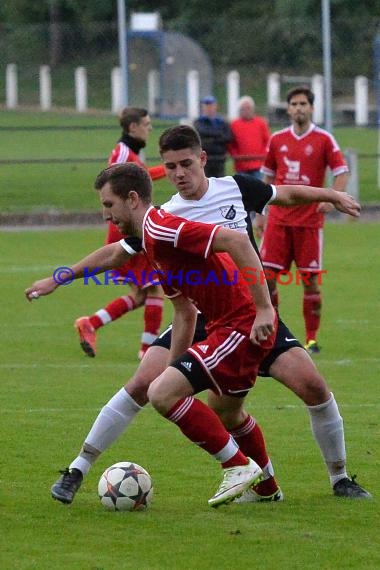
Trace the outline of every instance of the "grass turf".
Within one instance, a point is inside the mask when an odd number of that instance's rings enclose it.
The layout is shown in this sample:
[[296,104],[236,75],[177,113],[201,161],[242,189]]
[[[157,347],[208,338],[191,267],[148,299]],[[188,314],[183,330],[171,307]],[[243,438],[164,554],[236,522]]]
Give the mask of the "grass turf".
[[[50,297],[28,304],[23,296],[23,289],[58,266],[74,261],[101,244],[104,232],[98,229],[47,232],[1,233],[2,247],[1,264],[3,305],[0,335],[2,383],[0,425],[2,436],[1,475],[1,567],[5,570],[49,569],[69,567],[74,570],[112,570],[131,568],[164,570],[226,568],[257,565],[266,570],[281,569],[331,570],[343,564],[347,569],[379,568],[378,530],[380,522],[378,473],[379,401],[376,395],[380,364],[378,352],[379,324],[379,279],[373,270],[373,256],[378,247],[378,224],[348,223],[327,224],[326,233],[323,319],[320,340],[323,352],[316,359],[339,403],[345,422],[349,472],[358,473],[359,481],[375,495],[373,501],[347,501],[332,497],[326,472],[310,432],[307,415],[301,402],[291,393],[270,379],[259,379],[246,404],[262,425],[279,482],[285,494],[284,504],[230,505],[213,511],[206,504],[219,482],[220,474],[217,464],[200,450],[185,440],[178,430],[147,407],[123,437],[97,461],[71,507],[52,501],[49,488],[58,476],[57,470],[66,466],[76,454],[99,409],[135,370],[142,322],[141,310],[133,313],[98,332],[98,356],[91,360],[82,354],[72,325],[75,318],[99,308],[117,295],[112,286],[85,286],[80,282],[59,289]],[[102,508],[96,495],[97,481],[106,466],[120,460],[133,460],[145,467],[153,477],[156,492],[150,509],[142,513],[109,513]],[[282,316],[296,334],[303,338],[300,287],[282,287]],[[166,308],[165,323],[170,320],[170,307]]]
[[[95,176],[105,165],[110,152],[120,135],[117,118],[109,114],[89,115],[78,115],[58,113],[34,113],[5,111],[0,114],[0,151],[1,161],[5,161],[0,167],[0,175],[2,183],[2,191],[0,195],[0,212],[9,214],[16,213],[50,211],[94,211],[98,209],[97,196],[92,189]],[[380,202],[380,192],[377,185],[377,162],[376,158],[377,134],[376,129],[364,128],[337,128],[334,134],[343,149],[348,148],[356,149],[359,154],[360,198],[362,202]],[[158,138],[164,128],[172,123],[161,122],[156,122],[145,153],[148,165],[156,164],[160,161],[157,146]],[[164,179],[154,183],[154,200],[157,204],[165,202],[172,193],[172,189]],[[95,162],[73,162],[36,164],[16,164],[9,161],[23,159],[45,159],[49,160],[78,159],[90,159]],[[65,127],[80,126],[82,129],[40,130],[6,130],[10,127],[27,127],[58,126]],[[232,163],[229,159],[227,166],[228,173],[232,173]],[[108,127],[100,130],[93,129],[94,125]]]

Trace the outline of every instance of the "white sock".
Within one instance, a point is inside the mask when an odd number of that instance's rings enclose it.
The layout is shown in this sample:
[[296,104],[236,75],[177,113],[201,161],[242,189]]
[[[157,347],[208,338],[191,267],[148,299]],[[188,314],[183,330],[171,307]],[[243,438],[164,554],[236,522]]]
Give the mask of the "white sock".
[[100,309],[94,314],[99,317],[103,324],[104,325],[108,324],[108,323],[112,322],[112,318],[109,314],[105,309]]
[[333,394],[331,393],[330,399],[325,403],[315,406],[307,406],[310,416],[311,426],[314,437],[317,442],[329,472],[331,484],[333,485],[340,479],[347,477],[345,466],[346,462],[346,456],[344,434],[343,421]]
[[232,436],[231,435],[226,445],[218,452],[214,454],[213,455],[215,459],[221,463],[225,463],[226,462],[236,455],[237,451],[239,450],[238,446],[236,442]]
[[[85,440],[84,447],[78,457],[70,464],[70,468],[78,468],[85,476],[90,469],[92,464],[102,452],[106,450],[125,430],[137,414],[143,408],[137,404],[129,394],[122,387],[109,401],[101,410]],[[85,449],[89,446],[99,453],[92,453]]]
[[264,481],[272,477],[274,477],[274,471],[273,466],[270,459],[269,460],[266,466],[262,468],[263,474],[263,479]]

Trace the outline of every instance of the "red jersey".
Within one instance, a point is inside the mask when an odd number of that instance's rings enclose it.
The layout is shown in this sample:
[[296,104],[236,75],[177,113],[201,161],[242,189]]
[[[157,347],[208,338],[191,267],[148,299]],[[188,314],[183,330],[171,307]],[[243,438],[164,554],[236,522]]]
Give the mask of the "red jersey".
[[158,269],[153,278],[161,281],[166,294],[170,299],[181,294],[193,301],[206,318],[208,333],[216,327],[229,327],[249,336],[256,313],[256,309],[248,287],[230,256],[225,253],[212,253],[211,248],[214,237],[220,226],[190,221],[151,207],[146,213],[143,223],[143,248],[152,264]]
[[[142,167],[147,169],[153,181],[154,180],[165,177],[166,173],[163,165],[148,168],[141,160],[136,152],[131,149],[130,144],[137,152],[141,147],[139,141],[125,134],[124,138],[126,142],[120,141],[113,150],[109,158],[108,165],[119,164],[128,162],[132,162],[136,163]],[[143,288],[147,284],[143,285],[144,281],[142,277],[144,271],[149,272],[152,268],[143,252],[139,253],[117,269],[122,276],[128,275],[129,272],[132,272],[139,287]],[[109,221],[106,239],[106,244],[117,242],[125,237],[113,223]]]
[[120,141],[113,150],[109,158],[108,165],[110,166],[114,164],[117,164],[129,162],[134,162],[147,169],[153,181],[165,177],[166,173],[163,165],[159,165],[152,167],[146,167],[137,154],[128,146],[124,142]]
[[[318,187],[323,186],[327,167],[331,169],[333,176],[348,172],[348,168],[341,151],[335,139],[331,134],[312,123],[307,131],[301,135],[297,135],[292,126],[273,134],[269,142],[267,155],[262,170],[264,174],[275,177],[274,184],[281,185],[308,185]],[[322,228],[324,216],[317,211],[318,203],[292,207],[286,207],[273,205],[269,207],[268,221],[283,225]]]
[[241,156],[253,156],[258,157],[244,160],[240,159],[234,159],[235,172],[243,172],[249,170],[254,170],[258,169],[262,166],[266,153],[268,142],[270,138],[270,131],[267,123],[263,117],[256,116],[250,120],[238,119],[231,122],[231,130],[233,134],[233,140],[228,146],[228,150],[232,157]]
[[[147,168],[136,153],[124,142],[120,141],[116,145],[111,154],[108,161],[108,165],[110,166],[114,164],[120,164],[128,162],[133,162],[148,170],[148,171],[153,181],[167,176],[163,165]],[[121,240],[124,236],[115,225],[110,222],[108,225],[108,230],[106,240],[106,244],[113,243]]]

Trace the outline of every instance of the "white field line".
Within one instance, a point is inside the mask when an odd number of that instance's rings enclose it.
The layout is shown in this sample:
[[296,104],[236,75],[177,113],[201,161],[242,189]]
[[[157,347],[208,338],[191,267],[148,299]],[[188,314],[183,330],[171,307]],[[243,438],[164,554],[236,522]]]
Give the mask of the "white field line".
[[65,328],[71,324],[74,328],[74,324],[70,322],[64,322],[61,320],[58,322],[50,322],[46,321],[42,322],[33,321],[28,323],[24,322],[25,323],[19,323],[15,324],[10,322],[8,323],[2,323],[1,327],[2,329],[11,328],[13,329],[18,328],[26,329],[27,328],[50,328],[48,327],[55,328]]
[[18,265],[1,267],[1,273],[5,274],[8,273],[12,274],[13,273],[18,273],[22,272],[22,273],[30,271],[36,271],[40,272],[51,271],[55,268],[54,264],[33,266],[25,264],[25,265],[18,266]]
[[[92,369],[101,367],[104,368],[123,368],[127,366],[133,366],[137,364],[135,362],[113,363],[104,363],[97,361],[92,363],[52,363],[48,362],[30,363],[0,363],[0,369],[28,369],[49,368],[58,369],[62,368],[67,369],[67,368],[74,369]],[[337,360],[331,360],[323,359],[325,360],[316,359],[316,363],[327,364],[332,364],[338,366],[350,366],[359,363],[380,363],[380,358],[358,358],[353,360],[349,359]]]
[[[68,407],[66,408],[62,407],[60,408],[11,408],[13,409],[7,408],[0,409],[0,413],[10,413],[8,414],[20,413],[35,414],[33,413],[50,414],[74,414],[86,412],[97,413],[100,411],[101,407],[82,407],[78,408]],[[302,411],[303,414],[305,406],[301,404],[288,404],[280,405],[282,404],[270,405],[247,405],[248,408],[254,407],[257,410],[274,410],[278,411],[289,410]],[[380,402],[375,403],[361,404],[348,404],[340,403],[339,408],[356,409],[380,408]]]
[[366,358],[344,359],[339,360],[327,359],[319,359],[315,358],[316,365],[321,364],[331,364],[339,366],[349,366],[354,365],[358,363],[376,363],[380,362],[380,358],[374,357],[368,357]]
[[123,369],[129,366],[137,367],[138,362],[110,363],[105,363],[97,362],[92,364],[76,363],[63,363],[57,364],[45,362],[37,363],[0,363],[0,369],[18,369],[23,370],[44,368],[59,369],[90,369],[94,370],[100,368],[123,368]]
[[371,324],[369,319],[339,319],[335,321],[338,325],[349,326],[359,326]]

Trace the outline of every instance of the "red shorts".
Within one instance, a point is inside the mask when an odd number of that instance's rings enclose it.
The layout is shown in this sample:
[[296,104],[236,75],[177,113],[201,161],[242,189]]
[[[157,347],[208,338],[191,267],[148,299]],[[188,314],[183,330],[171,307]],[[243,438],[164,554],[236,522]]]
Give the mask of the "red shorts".
[[264,265],[275,270],[289,270],[293,261],[295,262],[297,269],[312,272],[319,272],[322,268],[323,231],[321,228],[307,227],[287,226],[269,223],[264,232],[264,236],[260,248],[260,254]]
[[[201,365],[208,377],[208,387],[218,394],[224,394],[232,396],[244,396],[248,390],[252,388],[257,377],[260,363],[270,352],[275,342],[277,327],[276,321],[275,332],[265,341],[259,345],[253,345],[248,336],[229,328],[220,327],[211,332],[204,341],[195,344],[187,350]],[[181,369],[192,384],[190,375],[186,371],[186,355],[182,355],[181,360],[185,360]]]

